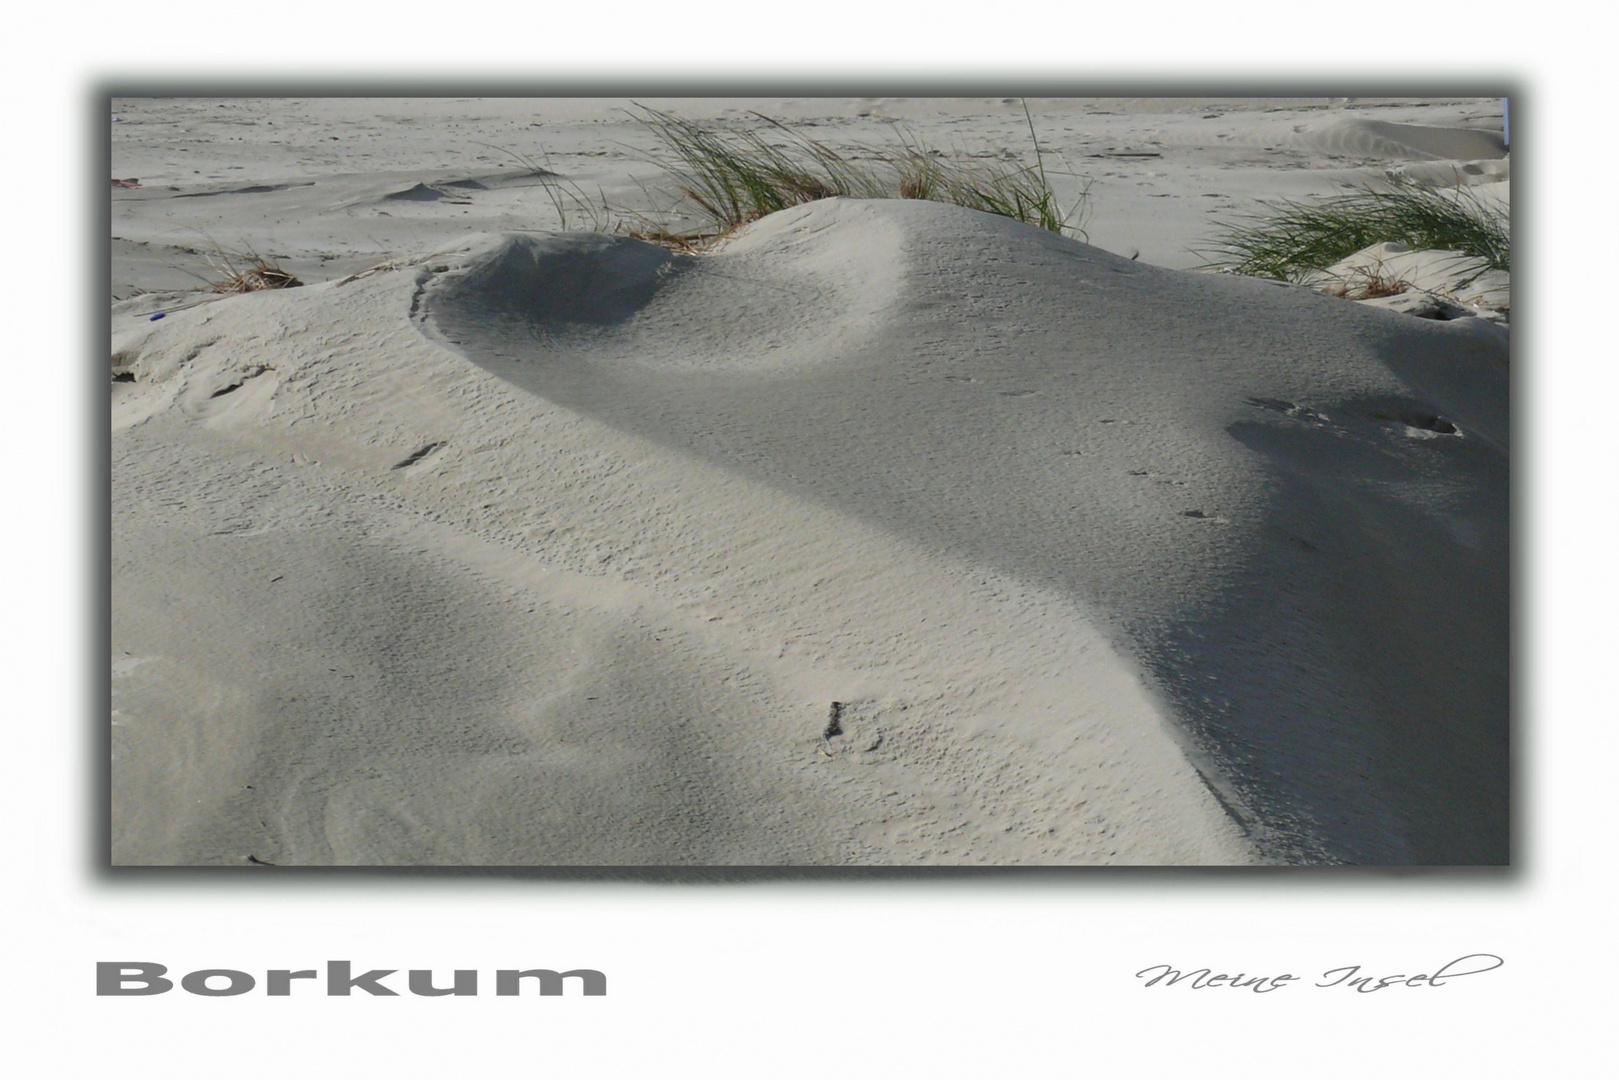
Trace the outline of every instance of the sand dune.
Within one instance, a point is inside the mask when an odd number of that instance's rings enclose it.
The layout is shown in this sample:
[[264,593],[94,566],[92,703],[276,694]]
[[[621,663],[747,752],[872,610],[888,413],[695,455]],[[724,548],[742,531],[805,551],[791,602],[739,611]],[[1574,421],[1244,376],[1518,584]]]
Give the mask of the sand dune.
[[[1100,610],[1146,656],[1217,757],[1244,743],[1237,802],[1285,799],[1301,817],[1265,843],[1356,861],[1432,859],[1481,828],[1480,812],[1504,793],[1504,727],[1470,723],[1505,711],[1505,680],[1470,680],[1468,687],[1409,685],[1410,649],[1428,649],[1419,670],[1504,669],[1504,609],[1456,611],[1476,593],[1504,598],[1506,419],[1504,346],[1490,336],[1376,314],[1277,285],[1159,271],[996,218],[941,205],[835,202],[775,214],[719,255],[683,262],[625,240],[581,260],[569,241],[536,259],[531,241],[510,239],[484,262],[429,289],[425,316],[473,360],[537,394],[941,549],[955,551]],[[607,303],[577,320],[531,298],[556,296],[571,314],[574,283]],[[1426,646],[1433,618],[1467,624]],[[1468,764],[1461,776],[1431,776],[1453,753]]]
[[1332,153],[1361,157],[1428,159],[1464,161],[1500,158],[1506,154],[1504,136],[1493,132],[1352,118],[1335,120],[1319,126],[1305,125],[1300,133],[1309,145]]
[[[116,863],[479,865],[1497,863],[1507,860],[1508,347],[1505,331],[1480,319],[1427,320],[1263,281],[1158,267],[998,217],[934,203],[834,199],[771,214],[700,257],[613,235],[496,230],[445,238],[453,223],[425,217],[434,242],[362,276],[206,302],[145,294],[114,304],[113,463],[113,843]],[[386,205],[444,214],[465,173],[401,174],[191,201],[312,199],[306,237],[351,207]],[[1439,152],[1487,158],[1474,143],[1351,118],[1310,134],[1402,160]],[[137,190],[136,212],[172,212]]]
[[[243,298],[170,318],[138,352],[127,440],[168,444],[115,471],[117,556],[142,546],[132,508],[170,501],[198,538],[161,556],[216,608],[158,620],[163,577],[120,574],[119,629],[164,656],[126,678],[174,687],[217,744],[168,745],[153,710],[125,723],[137,763],[116,774],[146,789],[150,766],[174,772],[162,843],[130,858],[191,856],[230,840],[276,862],[1154,861],[1241,858],[1239,842],[1170,739],[1178,729],[1262,857],[1396,862],[1499,859],[1504,832],[1505,672],[1505,363],[1497,340],[1254,281],[1156,270],[998,218],[934,204],[837,200],[774,215],[711,257],[678,257],[639,241],[591,236],[491,237],[404,290],[394,281]],[[857,766],[828,756],[823,723],[834,699],[871,726]],[[594,547],[636,586],[537,566]],[[919,823],[885,830],[884,799],[931,800]],[[1116,837],[1151,801],[1169,819],[1153,839]],[[507,384],[412,336],[417,325]],[[294,363],[277,350],[300,327]],[[1136,656],[1157,692],[1135,684]]]
[[[243,297],[172,315],[127,353],[138,378],[116,397],[114,638],[145,662],[116,679],[115,844],[119,862],[239,862],[242,851],[278,863],[581,863],[1232,862],[1253,856],[1181,757],[1149,694],[1088,620],[1065,599],[728,471],[681,459],[505,384],[426,341],[407,319],[421,283],[404,270],[344,285]],[[826,738],[830,702],[843,702],[843,735]]]

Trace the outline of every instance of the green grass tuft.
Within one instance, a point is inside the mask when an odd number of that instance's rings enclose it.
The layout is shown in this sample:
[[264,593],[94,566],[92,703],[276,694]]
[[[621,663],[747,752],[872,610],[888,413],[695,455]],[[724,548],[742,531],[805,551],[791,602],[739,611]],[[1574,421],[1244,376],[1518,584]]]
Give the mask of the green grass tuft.
[[1212,257],[1207,268],[1304,284],[1321,271],[1374,244],[1397,241],[1415,251],[1432,250],[1453,251],[1479,261],[1479,271],[1493,269],[1510,272],[1510,229],[1506,211],[1484,201],[1465,187],[1448,194],[1403,180],[1387,191],[1369,188],[1311,203],[1288,201],[1264,204],[1267,211],[1231,225],[1201,252]]
[[712,238],[782,209],[823,198],[915,198],[949,203],[1004,216],[1083,239],[1082,219],[1087,190],[1082,190],[1074,205],[1064,211],[1047,179],[1037,137],[1034,166],[1012,161],[964,161],[948,158],[901,133],[895,148],[857,147],[857,154],[842,154],[761,114],[753,114],[770,125],[778,142],[756,132],[714,130],[654,109],[639,105],[641,121],[663,144],[665,155],[654,160],[670,174],[680,195],[696,207],[707,220],[707,228],[697,233],[674,235],[667,230],[643,229],[640,234],[666,242]]
[[874,174],[844,159],[824,145],[792,132],[775,121],[768,121],[790,139],[786,147],[774,145],[759,133],[713,131],[667,113],[643,107],[640,121],[658,138],[671,156],[658,161],[672,177],[681,194],[699,207],[717,228],[730,229],[794,205],[835,196],[878,198],[881,185]]

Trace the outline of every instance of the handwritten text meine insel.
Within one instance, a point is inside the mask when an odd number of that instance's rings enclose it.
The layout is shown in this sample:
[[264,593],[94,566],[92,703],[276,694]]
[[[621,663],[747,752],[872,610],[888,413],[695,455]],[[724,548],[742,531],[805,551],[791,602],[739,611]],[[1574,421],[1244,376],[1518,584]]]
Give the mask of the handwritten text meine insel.
[[[1317,982],[1305,984],[1320,988],[1343,987],[1364,993],[1395,987],[1442,987],[1459,978],[1495,970],[1505,964],[1502,957],[1487,953],[1473,953],[1447,963],[1430,973],[1377,975],[1361,973],[1361,965],[1348,965],[1324,971]],[[1251,990],[1255,993],[1268,993],[1301,982],[1301,977],[1289,973],[1272,976],[1216,973],[1212,968],[1180,970],[1166,964],[1159,964],[1137,971],[1136,976],[1146,987],[1173,986],[1186,981],[1191,989],[1226,988]]]

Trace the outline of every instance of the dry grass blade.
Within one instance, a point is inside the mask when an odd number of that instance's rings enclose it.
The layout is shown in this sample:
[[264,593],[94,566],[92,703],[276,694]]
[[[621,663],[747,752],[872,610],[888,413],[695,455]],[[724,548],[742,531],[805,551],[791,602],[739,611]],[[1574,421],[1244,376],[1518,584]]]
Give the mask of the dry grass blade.
[[267,263],[260,262],[245,270],[231,275],[223,280],[210,283],[210,287],[216,292],[231,294],[283,288],[301,287],[303,282],[291,274]]
[[226,294],[238,294],[265,290],[301,287],[304,283],[292,274],[280,268],[251,250],[238,252],[225,248],[207,236],[213,250],[204,256],[217,278],[207,281],[208,287],[214,292]]
[[419,266],[432,260],[443,258],[445,254],[442,250],[427,254],[423,254],[404,259],[390,259],[350,274],[336,282],[336,286],[342,286],[377,274],[394,272],[403,268]]
[[477,144],[506,155],[518,163],[545,193],[557,215],[561,231],[570,231],[570,212],[576,221],[586,217],[590,222],[590,231],[603,232],[612,228],[612,213],[600,191],[598,200],[592,200],[578,184],[567,180],[554,168],[548,151],[541,149],[542,163],[513,150],[485,143]]
[[1416,287],[1407,280],[1372,274],[1350,281],[1339,282],[1321,290],[1324,294],[1352,300],[1380,299],[1402,294]]

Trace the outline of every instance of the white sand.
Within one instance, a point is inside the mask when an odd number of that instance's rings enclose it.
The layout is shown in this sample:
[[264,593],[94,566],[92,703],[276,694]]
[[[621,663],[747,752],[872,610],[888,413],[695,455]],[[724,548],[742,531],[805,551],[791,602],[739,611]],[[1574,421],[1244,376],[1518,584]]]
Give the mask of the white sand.
[[[1189,271],[1210,210],[1256,196],[1328,194],[1364,176],[1483,161],[1471,175],[1506,183],[1488,103],[1033,102],[1042,139],[1094,180],[1090,246],[988,215],[925,202],[828,200],[762,219],[713,254],[682,257],[624,237],[552,233],[554,208],[485,142],[536,155],[536,115],[555,169],[618,200],[655,172],[616,143],[635,136],[601,101],[539,111],[532,102],[115,102],[113,172],[143,185],[113,192],[114,362],[135,377],[112,386],[114,862],[213,864],[987,864],[1505,861],[1507,814],[1507,331],[1487,318],[1422,319],[1272,283]],[[1021,105],[1001,102],[666,102],[694,118],[749,108],[819,125],[816,138],[878,142],[891,116],[938,145],[1023,147]],[[224,299],[178,293],[200,234],[274,258],[310,286]],[[341,280],[386,258],[395,268]]]

